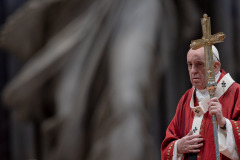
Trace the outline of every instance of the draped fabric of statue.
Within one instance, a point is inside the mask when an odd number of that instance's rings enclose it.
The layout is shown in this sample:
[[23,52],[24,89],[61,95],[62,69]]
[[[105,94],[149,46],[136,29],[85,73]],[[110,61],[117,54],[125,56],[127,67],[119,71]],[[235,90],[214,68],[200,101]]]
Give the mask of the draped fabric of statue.
[[71,160],[88,159],[114,160],[123,159],[135,160],[146,159],[160,159],[160,145],[165,135],[165,131],[176,110],[177,103],[182,95],[190,85],[186,64],[186,55],[191,39],[196,39],[201,33],[200,19],[205,11],[211,17],[213,32],[223,31],[227,36],[224,44],[219,45],[220,56],[224,67],[233,77],[238,82],[237,76],[239,71],[238,62],[240,49],[238,44],[240,21],[240,3],[236,1],[230,1],[224,0],[207,2],[194,2],[190,0],[177,1],[169,0],[113,0],[82,0],[30,0],[10,16],[2,29],[0,47],[22,60],[23,66],[8,84],[3,93],[3,101],[13,113],[13,121],[22,120],[26,122],[32,122],[33,126],[30,133],[32,138],[31,145],[34,154],[28,155],[29,150],[23,148],[19,151],[27,154],[17,159]]
[[[64,1],[58,0],[48,1],[30,1],[23,6],[6,26],[3,35],[3,46],[26,62],[19,74],[13,79],[5,89],[3,98],[6,104],[17,112],[18,118],[33,121],[39,125],[41,134],[36,137],[41,139],[39,144],[41,152],[41,158],[51,160],[70,159],[74,160],[81,159],[149,159],[154,159],[153,142],[150,136],[148,119],[153,99],[157,100],[154,93],[154,71],[157,67],[153,60],[157,57],[152,53],[156,46],[155,33],[157,26],[158,2],[154,0],[148,1],[112,1],[108,0],[98,1]],[[19,25],[24,25],[24,27],[17,29]]]

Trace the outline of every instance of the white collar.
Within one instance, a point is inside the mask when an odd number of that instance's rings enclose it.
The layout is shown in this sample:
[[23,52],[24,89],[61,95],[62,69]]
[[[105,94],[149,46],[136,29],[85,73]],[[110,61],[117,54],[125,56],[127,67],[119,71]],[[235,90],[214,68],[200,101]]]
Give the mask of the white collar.
[[[201,101],[209,95],[207,89],[200,90],[196,89],[196,96],[199,103]],[[215,82],[217,82],[221,74],[220,70],[215,76]]]

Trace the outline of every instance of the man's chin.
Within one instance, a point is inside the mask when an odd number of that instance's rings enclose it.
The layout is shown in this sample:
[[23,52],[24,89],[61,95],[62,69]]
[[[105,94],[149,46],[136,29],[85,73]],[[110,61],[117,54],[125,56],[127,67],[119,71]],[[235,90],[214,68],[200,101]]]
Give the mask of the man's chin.
[[193,86],[197,88],[200,88],[201,86],[201,84],[199,83],[192,83]]
[[193,84],[193,86],[199,90],[202,90],[206,88],[206,87],[201,86],[203,85],[197,84]]

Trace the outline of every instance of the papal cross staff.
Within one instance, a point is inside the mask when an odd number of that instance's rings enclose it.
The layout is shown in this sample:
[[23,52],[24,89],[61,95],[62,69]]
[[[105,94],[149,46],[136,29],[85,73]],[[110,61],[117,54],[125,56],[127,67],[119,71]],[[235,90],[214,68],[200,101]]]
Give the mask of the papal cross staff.
[[[212,48],[212,44],[223,42],[224,38],[225,38],[225,34],[222,32],[217,33],[213,35],[211,35],[211,30],[210,17],[208,17],[206,13],[205,15],[204,13],[203,18],[201,18],[201,22],[203,35],[202,39],[195,40],[191,41],[190,47],[194,50],[200,48],[200,47],[204,47],[205,64],[205,68],[207,80],[207,84],[206,84],[208,92],[209,92],[210,98],[213,98],[215,94],[216,85],[215,78],[214,66]],[[217,160],[220,160],[219,146],[218,142],[217,125],[216,119],[215,115],[212,115],[212,119],[214,136],[215,149],[216,157]]]

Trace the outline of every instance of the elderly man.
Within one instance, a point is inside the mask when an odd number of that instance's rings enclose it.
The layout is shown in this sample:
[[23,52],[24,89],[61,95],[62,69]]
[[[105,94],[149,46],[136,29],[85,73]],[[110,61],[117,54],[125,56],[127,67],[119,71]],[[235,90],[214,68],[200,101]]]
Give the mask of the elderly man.
[[166,133],[166,137],[163,142],[161,147],[162,159],[166,160],[175,159],[175,160],[182,159],[194,159],[211,160],[216,159],[214,144],[214,140],[212,120],[212,114],[216,115],[218,126],[218,135],[220,155],[222,160],[232,159],[236,160],[239,159],[240,147],[240,92],[240,85],[233,80],[230,75],[220,68],[221,66],[217,49],[213,45],[212,49],[213,51],[213,55],[215,74],[215,78],[217,85],[215,97],[211,99],[206,88],[205,60],[204,57],[204,48],[200,48],[196,50],[190,49],[187,55],[187,62],[190,79],[193,87],[184,94],[180,100],[177,107],[175,116],[168,127]]

